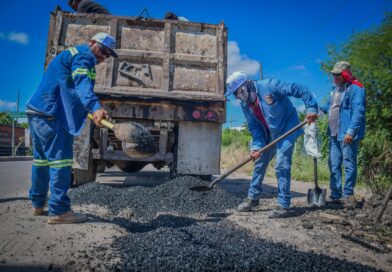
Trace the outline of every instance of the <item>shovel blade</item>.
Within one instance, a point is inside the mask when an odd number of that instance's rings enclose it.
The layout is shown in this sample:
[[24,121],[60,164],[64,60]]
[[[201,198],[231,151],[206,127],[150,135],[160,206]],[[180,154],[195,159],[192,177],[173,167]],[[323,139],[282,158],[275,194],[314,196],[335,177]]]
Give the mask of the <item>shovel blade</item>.
[[326,189],[316,188],[314,189],[309,189],[308,191],[307,200],[307,204],[314,207],[322,207],[326,205]]
[[122,123],[114,124],[113,130],[114,130],[116,138],[122,141],[122,148],[125,153],[130,157],[135,158],[143,158],[153,156],[156,152],[156,146],[154,138],[151,134],[150,131],[138,123],[129,122],[127,123]]
[[208,186],[193,186],[195,187],[191,187],[190,190],[198,192],[203,192],[208,191],[212,189],[212,187]]

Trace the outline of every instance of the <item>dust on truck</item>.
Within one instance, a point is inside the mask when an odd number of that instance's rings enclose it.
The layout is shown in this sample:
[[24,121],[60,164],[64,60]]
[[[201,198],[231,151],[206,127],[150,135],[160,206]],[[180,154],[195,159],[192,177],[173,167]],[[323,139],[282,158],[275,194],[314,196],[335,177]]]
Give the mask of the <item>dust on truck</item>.
[[88,120],[81,135],[75,138],[74,147],[73,180],[74,185],[80,185],[95,180],[97,172],[103,171],[107,167],[115,165],[123,171],[131,173],[140,171],[146,164],[151,164],[158,169],[168,165],[171,175],[197,175],[208,179],[212,175],[220,173],[220,153],[222,125],[225,121],[225,99],[224,95],[227,64],[227,28],[222,24],[210,24],[167,20],[145,19],[95,14],[78,14],[66,13],[58,10],[51,13],[45,64],[45,68],[56,55],[70,47],[87,42],[96,32],[105,32],[115,37],[118,59],[110,58],[95,67],[97,74],[94,90],[115,123],[124,122],[135,122],[147,128],[154,137],[157,151],[154,155],[146,158],[130,158],[122,149],[122,143],[115,137],[113,132],[105,128],[98,128]]

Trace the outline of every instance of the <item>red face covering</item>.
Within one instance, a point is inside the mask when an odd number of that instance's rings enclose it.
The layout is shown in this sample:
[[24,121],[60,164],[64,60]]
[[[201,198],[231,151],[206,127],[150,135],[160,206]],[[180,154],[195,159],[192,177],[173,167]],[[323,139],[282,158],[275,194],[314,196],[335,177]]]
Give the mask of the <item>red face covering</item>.
[[362,88],[363,86],[363,84],[354,77],[350,71],[344,70],[342,72],[342,76],[347,83],[356,85]]

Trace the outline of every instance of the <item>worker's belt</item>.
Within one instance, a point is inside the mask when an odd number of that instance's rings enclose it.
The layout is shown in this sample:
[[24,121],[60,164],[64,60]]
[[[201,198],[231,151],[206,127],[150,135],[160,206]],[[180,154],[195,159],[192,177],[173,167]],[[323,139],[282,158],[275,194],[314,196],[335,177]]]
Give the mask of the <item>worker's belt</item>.
[[48,120],[54,120],[55,118],[49,115],[45,114],[41,112],[36,111],[29,108],[26,111],[26,115],[29,116],[38,116],[46,118]]

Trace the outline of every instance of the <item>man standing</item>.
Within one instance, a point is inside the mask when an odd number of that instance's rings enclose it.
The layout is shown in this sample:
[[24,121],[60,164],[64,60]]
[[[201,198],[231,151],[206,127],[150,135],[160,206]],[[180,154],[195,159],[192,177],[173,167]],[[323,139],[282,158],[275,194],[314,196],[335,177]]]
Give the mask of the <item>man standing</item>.
[[43,215],[49,188],[51,195],[48,203],[49,209],[48,224],[75,223],[86,221],[87,217],[83,215],[73,213],[70,207],[70,200],[66,194],[71,183],[71,172],[73,149],[73,137],[81,132],[89,112],[93,113],[93,121],[98,127],[103,118],[108,118],[108,113],[102,107],[96,95],[93,90],[96,76],[95,65],[100,63],[110,56],[117,57],[115,50],[115,40],[110,35],[103,33],[98,33],[86,44],[72,47],[62,52],[49,64],[41,82],[36,91],[26,104],[32,140],[34,158],[32,170],[32,185],[29,194],[33,204],[33,215]]
[[314,122],[317,117],[317,110],[318,106],[316,100],[306,87],[294,83],[290,84],[271,79],[256,81],[249,80],[245,74],[240,72],[234,72],[227,80],[227,90],[225,94],[227,96],[234,94],[236,98],[241,100],[241,107],[245,117],[252,136],[252,142],[250,155],[255,162],[254,174],[249,186],[248,197],[237,208],[238,211],[250,211],[253,207],[258,205],[260,196],[262,191],[262,183],[268,164],[276,153],[276,159],[275,170],[278,182],[278,206],[269,216],[272,218],[285,217],[290,206],[291,194],[290,196],[291,168],[292,156],[296,139],[302,132],[300,129],[277,143],[275,147],[261,154],[257,151],[272,141],[299,124],[299,118],[296,110],[289,98],[291,96],[302,99],[305,104],[307,113],[306,117],[309,122]]
[[[329,159],[331,199],[336,203],[340,203],[343,194],[344,204],[348,207],[355,205],[354,188],[356,184],[357,174],[357,158],[359,141],[365,136],[365,91],[362,84],[357,80],[353,76],[350,70],[350,64],[345,61],[340,61],[335,64],[331,72],[333,76],[335,86],[328,104],[320,109],[324,112],[328,114],[328,133],[330,138],[329,143]],[[342,162],[343,162],[345,173],[345,182],[344,189],[342,189]]]
[[90,0],[68,0],[68,4],[72,9],[78,13],[89,13],[106,14],[110,14],[110,13],[106,8],[95,2]]

